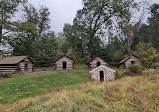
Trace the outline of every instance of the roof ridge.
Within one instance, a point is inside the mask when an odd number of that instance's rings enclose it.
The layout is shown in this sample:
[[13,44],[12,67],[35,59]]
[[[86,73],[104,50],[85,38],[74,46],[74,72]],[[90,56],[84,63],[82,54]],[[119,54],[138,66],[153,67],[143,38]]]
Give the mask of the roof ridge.
[[117,72],[116,71],[108,67],[101,65],[100,66],[94,69],[89,72],[90,73],[96,70],[101,67],[103,67],[113,72]]

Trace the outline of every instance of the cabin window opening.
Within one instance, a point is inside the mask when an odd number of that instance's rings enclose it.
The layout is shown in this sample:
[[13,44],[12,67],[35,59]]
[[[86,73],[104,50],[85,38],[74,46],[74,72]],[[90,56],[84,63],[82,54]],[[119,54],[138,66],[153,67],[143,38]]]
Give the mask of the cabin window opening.
[[135,62],[136,61],[131,61],[131,65],[132,63],[134,66]]
[[100,76],[100,81],[104,81],[104,71],[101,71],[99,72]]
[[65,62],[63,62],[63,69],[66,69],[67,67],[67,63]]
[[24,70],[27,71],[28,69],[28,64],[25,64]]
[[98,67],[102,64],[100,62],[97,62],[97,67]]

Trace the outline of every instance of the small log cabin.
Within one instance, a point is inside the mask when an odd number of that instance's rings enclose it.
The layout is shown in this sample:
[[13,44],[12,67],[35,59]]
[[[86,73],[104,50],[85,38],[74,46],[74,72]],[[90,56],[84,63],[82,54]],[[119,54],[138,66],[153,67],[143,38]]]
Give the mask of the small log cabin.
[[12,57],[7,57],[0,59],[0,74],[3,75],[7,74],[11,74],[15,73],[19,71],[24,73],[27,72],[33,72],[33,63],[29,58],[28,56],[14,56]]
[[103,58],[97,57],[96,58],[92,60],[89,64],[89,68],[91,69],[95,69],[97,67],[101,65],[106,66],[108,66],[108,63],[104,61],[106,60],[101,59]]
[[137,57],[133,55],[128,57],[127,57],[120,61],[119,63],[119,67],[122,69],[126,69],[130,66],[128,65],[139,65],[139,61],[138,57]]
[[102,65],[98,67],[89,72],[91,74],[91,78],[92,80],[97,82],[101,81],[114,80],[115,80],[115,73],[117,72],[105,66]]
[[64,56],[62,57],[55,62],[55,70],[59,71],[66,70],[73,70],[74,68],[74,61],[68,57],[66,56]]

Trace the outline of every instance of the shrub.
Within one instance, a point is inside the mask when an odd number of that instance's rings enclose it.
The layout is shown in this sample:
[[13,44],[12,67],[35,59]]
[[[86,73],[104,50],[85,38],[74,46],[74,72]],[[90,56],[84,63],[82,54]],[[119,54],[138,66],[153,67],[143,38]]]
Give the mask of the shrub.
[[126,75],[141,75],[142,71],[143,71],[143,67],[140,65],[131,65],[129,66],[127,71],[122,74]]
[[153,63],[151,67],[155,69],[159,69],[159,62],[155,62],[157,63]]
[[118,72],[116,72],[115,77],[117,79],[119,79],[123,77],[123,74]]

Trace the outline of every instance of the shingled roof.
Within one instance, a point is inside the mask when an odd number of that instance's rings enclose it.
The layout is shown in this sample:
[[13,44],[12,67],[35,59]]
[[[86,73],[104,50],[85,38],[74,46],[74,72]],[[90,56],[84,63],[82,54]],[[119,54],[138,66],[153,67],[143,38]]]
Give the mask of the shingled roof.
[[24,59],[28,57],[29,56],[14,56],[12,57],[7,57],[0,60],[0,64],[17,64],[23,60]]

